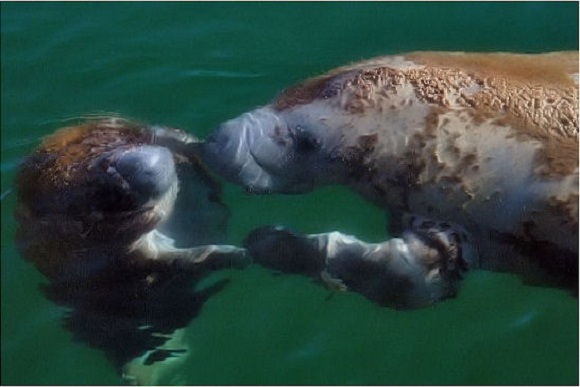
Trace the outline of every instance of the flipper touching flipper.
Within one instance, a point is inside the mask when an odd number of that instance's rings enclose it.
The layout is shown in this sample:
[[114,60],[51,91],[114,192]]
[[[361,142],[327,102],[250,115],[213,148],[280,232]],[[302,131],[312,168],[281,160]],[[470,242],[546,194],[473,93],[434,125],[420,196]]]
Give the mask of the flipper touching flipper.
[[472,258],[472,247],[462,233],[445,223],[423,220],[412,225],[416,228],[405,230],[401,238],[393,238],[381,243],[366,243],[354,237],[337,232],[307,235],[301,234],[279,227],[265,227],[253,231],[245,241],[245,245],[255,262],[264,266],[289,273],[303,274],[316,278],[329,287],[338,290],[351,290],[359,293],[381,305],[403,308],[426,306],[443,299],[455,296],[457,291],[458,283]]

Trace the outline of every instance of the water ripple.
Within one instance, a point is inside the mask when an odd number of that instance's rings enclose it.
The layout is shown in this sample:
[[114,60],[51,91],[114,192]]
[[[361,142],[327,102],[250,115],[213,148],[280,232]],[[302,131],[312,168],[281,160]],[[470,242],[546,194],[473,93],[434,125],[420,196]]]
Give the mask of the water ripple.
[[5,191],[0,194],[0,201],[4,201],[5,198],[14,191],[11,187],[10,189],[9,189]]
[[217,70],[195,69],[183,71],[183,75],[186,77],[211,78],[260,78],[265,76],[265,74],[259,73],[246,73]]
[[7,139],[6,138],[3,142],[2,150],[16,149],[26,147],[36,143],[38,140],[38,138],[32,136],[30,137],[23,137]]
[[536,320],[538,313],[535,311],[527,311],[512,322],[512,326],[515,328],[522,328],[528,326]]

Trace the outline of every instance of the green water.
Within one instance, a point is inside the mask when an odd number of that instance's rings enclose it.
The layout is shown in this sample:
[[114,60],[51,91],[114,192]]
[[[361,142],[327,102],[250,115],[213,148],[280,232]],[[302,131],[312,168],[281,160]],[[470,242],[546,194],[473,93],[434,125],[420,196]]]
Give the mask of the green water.
[[[264,103],[287,85],[335,66],[381,54],[413,50],[540,51],[578,49],[578,3],[349,3],[1,3],[1,135],[2,229],[1,260],[2,384],[117,384],[121,382],[101,352],[74,341],[59,323],[63,312],[42,297],[36,287],[44,281],[34,268],[19,258],[12,243],[15,226],[12,214],[16,195],[9,193],[17,164],[41,137],[61,125],[63,119],[98,112],[115,112],[149,122],[185,128],[203,138],[217,123]],[[578,300],[558,289],[526,287],[513,275],[472,271],[465,280],[458,298],[427,309],[405,312],[378,307],[355,293],[334,294],[299,276],[274,276],[264,268],[252,267],[242,271],[222,272],[214,276],[231,278],[231,285],[208,301],[188,328],[187,339],[193,349],[191,357],[172,376],[187,384],[578,384]],[[306,232],[340,230],[368,240],[381,240],[386,222],[383,213],[341,188],[326,188],[304,196],[246,197],[238,188],[226,185],[224,200],[231,206],[230,242],[237,243],[254,227],[271,223],[287,224]]]

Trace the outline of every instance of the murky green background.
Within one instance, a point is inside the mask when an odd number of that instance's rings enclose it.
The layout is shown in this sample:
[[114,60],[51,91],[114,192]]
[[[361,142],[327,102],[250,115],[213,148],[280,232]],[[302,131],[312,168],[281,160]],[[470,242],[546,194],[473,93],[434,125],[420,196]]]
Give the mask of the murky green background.
[[[62,312],[42,297],[36,287],[44,280],[33,267],[20,259],[13,248],[15,194],[10,192],[17,163],[46,134],[61,126],[63,119],[97,112],[115,112],[149,122],[181,127],[203,137],[218,123],[266,102],[287,85],[333,67],[373,56],[411,50],[538,51],[578,49],[578,3],[244,3],[1,3],[1,107],[2,234],[1,257],[2,384],[116,384],[121,382],[100,352],[71,340],[70,334],[59,326]],[[165,383],[212,384],[578,384],[578,301],[561,290],[524,286],[517,276],[475,271],[466,277],[459,297],[429,309],[404,312],[378,307],[356,294],[334,294],[302,277],[273,275],[263,268],[252,268],[215,274],[232,279],[231,285],[209,300],[187,331],[193,354]],[[304,196],[247,197],[235,187],[226,186],[225,199],[232,209],[230,241],[238,244],[250,229],[268,223],[286,224],[307,232],[341,230],[371,241],[384,237],[384,214],[341,188],[325,188]]]

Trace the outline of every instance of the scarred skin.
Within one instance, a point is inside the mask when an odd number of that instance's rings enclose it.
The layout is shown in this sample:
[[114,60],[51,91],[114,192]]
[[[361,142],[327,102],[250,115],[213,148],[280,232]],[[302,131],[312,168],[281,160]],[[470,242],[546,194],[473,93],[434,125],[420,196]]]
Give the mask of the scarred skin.
[[42,288],[45,295],[58,304],[67,306],[71,310],[64,322],[75,338],[103,351],[123,376],[133,383],[144,384],[158,383],[154,364],[171,362],[187,352],[187,346],[179,340],[184,328],[197,313],[207,298],[225,286],[227,280],[194,292],[195,284],[211,271],[223,268],[242,267],[249,263],[245,250],[234,246],[222,245],[229,211],[219,200],[220,187],[209,177],[196,158],[188,153],[198,140],[178,129],[147,126],[117,118],[105,118],[85,122],[62,129],[47,137],[22,163],[16,181],[18,201],[15,213],[18,224],[16,243],[21,256],[31,262],[50,282]]
[[224,123],[207,138],[203,158],[207,165],[228,179],[255,193],[302,193],[324,184],[344,184],[390,212],[391,232],[400,236],[408,226],[409,213],[464,228],[473,240],[478,254],[474,267],[520,273],[528,282],[577,288],[578,265],[578,52],[562,52],[539,54],[417,52],[373,59],[339,68],[286,89],[270,103]]

